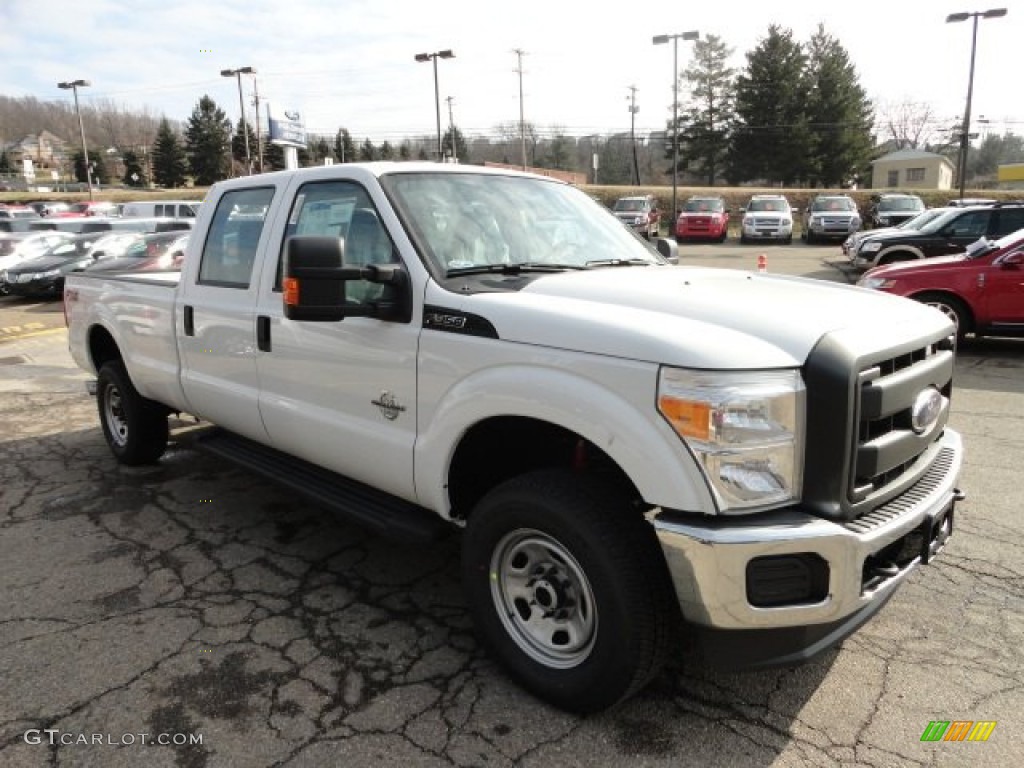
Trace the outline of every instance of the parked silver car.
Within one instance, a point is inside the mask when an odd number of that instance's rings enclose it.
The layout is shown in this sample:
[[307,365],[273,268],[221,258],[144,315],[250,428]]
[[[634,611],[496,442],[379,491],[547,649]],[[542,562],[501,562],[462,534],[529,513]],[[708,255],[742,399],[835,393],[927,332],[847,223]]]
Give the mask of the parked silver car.
[[753,195],[747,205],[743,208],[740,241],[744,243],[757,240],[776,240],[788,244],[792,241],[793,221],[794,213],[786,197],[779,195]]
[[830,239],[844,239],[861,228],[862,220],[856,204],[851,197],[839,195],[817,195],[804,212],[802,221],[803,225],[801,237],[809,244]]

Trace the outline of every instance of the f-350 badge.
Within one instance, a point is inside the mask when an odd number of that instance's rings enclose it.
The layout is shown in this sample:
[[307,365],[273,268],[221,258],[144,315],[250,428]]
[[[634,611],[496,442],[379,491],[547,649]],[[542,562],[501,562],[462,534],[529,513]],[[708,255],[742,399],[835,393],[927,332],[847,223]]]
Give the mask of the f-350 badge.
[[392,394],[387,391],[382,391],[379,398],[370,402],[377,407],[385,418],[394,421],[400,414],[406,410],[405,406],[400,405]]

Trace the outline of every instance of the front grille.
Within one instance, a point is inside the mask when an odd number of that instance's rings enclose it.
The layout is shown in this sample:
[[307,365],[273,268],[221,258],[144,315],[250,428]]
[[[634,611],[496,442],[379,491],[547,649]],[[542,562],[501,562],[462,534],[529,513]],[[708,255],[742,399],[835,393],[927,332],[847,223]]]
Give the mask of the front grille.
[[[803,372],[806,386],[807,434],[802,505],[815,514],[831,519],[850,520],[888,503],[921,480],[938,456],[938,444],[948,417],[953,369],[953,339],[938,334],[875,352],[855,352],[840,341],[840,336],[826,335],[809,356]],[[933,389],[939,393],[936,421],[919,433],[913,429],[912,414],[918,396]]]
[[[912,470],[940,434],[947,418],[953,366],[953,350],[938,350],[935,345],[926,345],[879,361],[860,371],[856,405],[858,417],[856,442],[852,456],[851,478],[848,494],[851,501],[855,503],[891,486]],[[912,409],[918,394],[935,387],[943,397],[937,425],[922,435],[912,429]]]

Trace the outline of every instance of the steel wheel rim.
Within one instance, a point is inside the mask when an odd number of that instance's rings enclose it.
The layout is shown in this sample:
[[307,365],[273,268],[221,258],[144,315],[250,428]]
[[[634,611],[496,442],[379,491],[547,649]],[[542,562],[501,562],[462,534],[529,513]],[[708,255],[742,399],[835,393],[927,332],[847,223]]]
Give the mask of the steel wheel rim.
[[118,388],[113,385],[108,385],[104,393],[104,418],[113,441],[120,447],[126,445],[128,437],[128,426],[121,394]]
[[942,312],[948,319],[952,321],[957,331],[959,331],[960,319],[958,313],[949,304],[938,301],[933,302],[928,302],[928,305]]
[[592,589],[580,565],[567,549],[551,536],[535,529],[519,529],[505,535],[494,549],[490,565],[490,580],[492,599],[506,631],[520,649],[533,660],[551,668],[566,669],[578,666],[591,654],[597,635],[598,617]]

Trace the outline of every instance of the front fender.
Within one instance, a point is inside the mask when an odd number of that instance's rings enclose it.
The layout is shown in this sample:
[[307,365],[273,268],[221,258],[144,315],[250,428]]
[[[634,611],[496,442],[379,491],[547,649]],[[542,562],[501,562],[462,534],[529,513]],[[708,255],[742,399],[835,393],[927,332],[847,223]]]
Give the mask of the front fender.
[[656,368],[646,371],[647,406],[640,406],[589,376],[562,369],[521,365],[502,365],[477,371],[458,381],[439,399],[427,423],[422,424],[415,451],[415,476],[419,502],[449,518],[450,504],[447,488],[452,459],[463,436],[476,424],[493,417],[522,416],[553,424],[578,434],[607,453],[634,483],[644,500],[652,505],[710,513],[714,513],[714,503],[703,476],[682,441],[655,410]]

